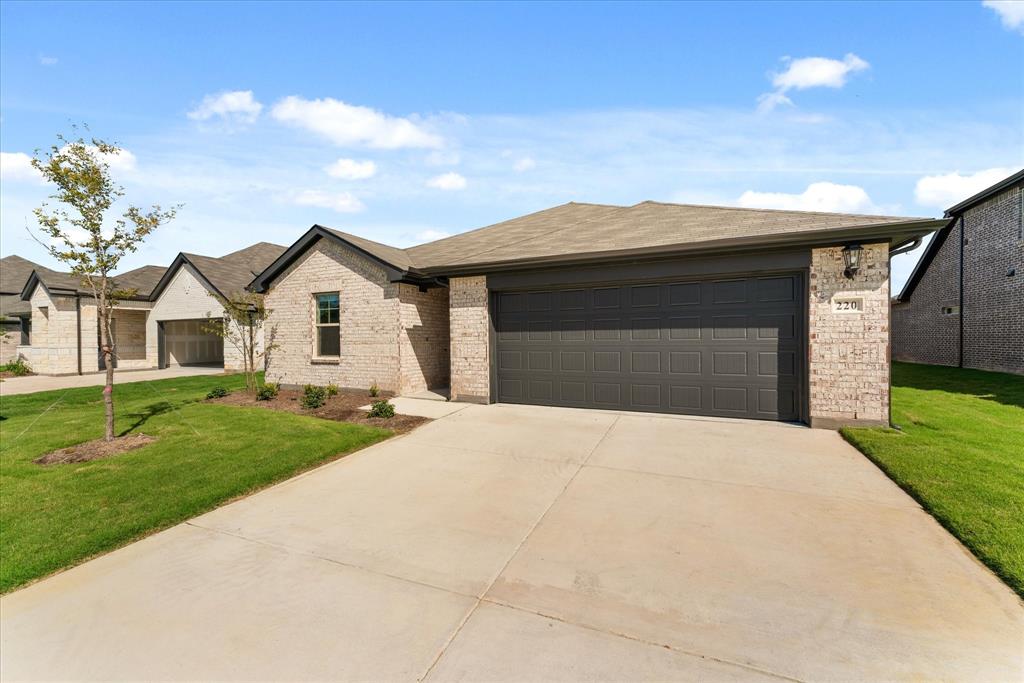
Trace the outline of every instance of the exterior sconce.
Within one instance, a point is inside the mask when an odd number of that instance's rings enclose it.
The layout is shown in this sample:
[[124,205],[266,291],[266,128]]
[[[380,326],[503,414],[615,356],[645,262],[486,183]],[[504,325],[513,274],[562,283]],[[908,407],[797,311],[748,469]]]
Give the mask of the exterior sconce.
[[862,247],[858,244],[847,245],[842,251],[845,267],[844,275],[848,278],[852,279],[859,270]]

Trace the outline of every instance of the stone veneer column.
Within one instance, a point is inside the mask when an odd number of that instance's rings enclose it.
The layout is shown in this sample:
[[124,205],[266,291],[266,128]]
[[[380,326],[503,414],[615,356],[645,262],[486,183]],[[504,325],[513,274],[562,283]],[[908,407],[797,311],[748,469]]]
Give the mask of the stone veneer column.
[[[889,338],[890,323],[888,243],[863,245],[859,272],[851,279],[844,275],[845,266],[841,246],[812,250],[809,289],[809,376],[811,425],[815,427],[836,428],[846,425],[888,425],[890,392]],[[835,311],[834,300],[838,295],[863,298],[863,311],[852,313]]]
[[489,339],[490,325],[486,276],[452,277],[449,283],[450,313],[450,391],[452,400],[487,404],[490,400],[490,368]]

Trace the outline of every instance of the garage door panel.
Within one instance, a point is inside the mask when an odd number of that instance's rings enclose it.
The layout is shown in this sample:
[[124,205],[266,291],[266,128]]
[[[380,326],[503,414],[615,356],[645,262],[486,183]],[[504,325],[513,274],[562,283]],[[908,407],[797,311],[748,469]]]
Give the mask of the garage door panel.
[[586,372],[587,368],[587,353],[584,351],[559,351],[559,362],[558,369],[562,372]]
[[205,320],[183,320],[161,321],[164,352],[166,356],[163,363],[173,365],[224,363],[223,339],[217,335],[206,331],[210,321]]
[[643,283],[535,292],[499,293],[496,297],[497,399],[504,401],[695,414],[725,415],[769,419],[798,419],[802,403],[804,333],[801,274],[673,283]]

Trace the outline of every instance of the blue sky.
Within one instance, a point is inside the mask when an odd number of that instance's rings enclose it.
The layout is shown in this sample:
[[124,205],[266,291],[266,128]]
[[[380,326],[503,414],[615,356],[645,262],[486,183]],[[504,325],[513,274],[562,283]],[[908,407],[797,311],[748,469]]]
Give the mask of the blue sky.
[[[155,234],[125,265],[167,264],[179,250],[218,255],[262,239],[288,245],[315,221],[401,247],[573,200],[623,204],[653,200],[929,216],[1024,165],[1024,5],[1020,3],[475,4],[3,3],[0,7],[0,148],[4,154],[0,190],[0,250],[56,266],[30,238],[31,210],[47,194],[25,157],[77,121],[128,150],[111,168],[134,203],[185,204],[178,218]],[[914,258],[902,257],[893,268],[897,288],[908,275]]]

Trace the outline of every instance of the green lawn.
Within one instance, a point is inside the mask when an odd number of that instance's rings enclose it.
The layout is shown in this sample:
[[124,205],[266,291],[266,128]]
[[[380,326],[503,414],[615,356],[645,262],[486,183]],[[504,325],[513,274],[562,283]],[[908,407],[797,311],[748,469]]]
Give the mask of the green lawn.
[[323,462],[389,437],[390,431],[269,410],[210,404],[201,401],[210,388],[218,385],[239,390],[244,384],[241,375],[192,377],[115,385],[118,433],[135,431],[158,437],[157,442],[124,454],[86,463],[40,466],[31,461],[45,452],[103,436],[101,387],[93,387],[6,397],[0,399],[0,592],[5,592],[31,580],[105,552]]
[[893,364],[892,421],[902,429],[843,429],[843,436],[876,463],[1017,592],[1024,597],[1024,377],[998,373],[911,364]]

